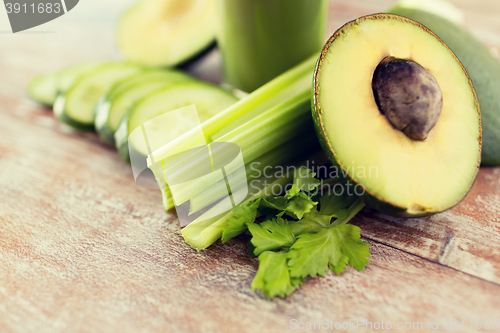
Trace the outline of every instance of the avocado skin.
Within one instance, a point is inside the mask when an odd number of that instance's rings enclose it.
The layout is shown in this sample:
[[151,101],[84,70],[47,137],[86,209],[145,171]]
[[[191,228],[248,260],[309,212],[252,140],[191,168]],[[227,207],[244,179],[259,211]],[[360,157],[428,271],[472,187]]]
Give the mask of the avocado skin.
[[389,13],[400,15],[408,18],[420,23],[425,26],[433,32],[453,51],[464,67],[469,75],[475,88],[481,108],[483,133],[482,162],[483,165],[500,165],[500,62],[492,56],[488,49],[470,33],[461,27],[442,17],[421,10],[406,8],[398,6],[389,10]]
[[177,63],[172,66],[181,70],[189,70],[191,66],[195,64],[200,60],[202,59],[218,46],[215,40],[210,41],[205,47],[201,48],[198,52],[182,60]]

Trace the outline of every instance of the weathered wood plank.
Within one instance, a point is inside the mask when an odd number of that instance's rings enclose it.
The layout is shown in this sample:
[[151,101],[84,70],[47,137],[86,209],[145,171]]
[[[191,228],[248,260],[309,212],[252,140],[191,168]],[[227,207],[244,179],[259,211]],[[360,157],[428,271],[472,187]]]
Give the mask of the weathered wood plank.
[[[253,294],[250,285],[258,264],[246,254],[246,244],[240,238],[199,253],[184,244],[176,217],[162,211],[160,193],[139,189],[133,182],[130,169],[112,149],[102,144],[95,135],[73,132],[58,124],[49,110],[37,106],[26,99],[24,89],[31,76],[85,59],[116,58],[112,30],[117,11],[127,5],[122,1],[107,1],[104,9],[99,1],[82,2],[81,16],[71,16],[50,26],[57,34],[0,35],[0,223],[0,332],[84,332],[107,331],[134,332],[142,331],[161,332],[280,332],[289,329],[292,318],[304,322],[327,319],[336,322],[363,319],[373,322],[422,322],[424,330],[429,319],[444,324],[443,320],[455,318],[460,320],[499,319],[500,239],[500,168],[483,168],[476,185],[463,203],[449,212],[425,219],[405,220],[388,218],[378,214],[366,213],[355,220],[373,247],[371,263],[362,274],[350,268],[339,277],[329,273],[324,277],[307,281],[300,290],[287,299],[265,300]],[[470,1],[456,0],[467,11],[466,22],[485,42],[499,50],[500,23],[497,19],[500,10],[495,0]],[[349,19],[388,8],[394,1],[349,1],[333,0],[330,32]],[[195,70],[198,75],[217,72],[215,57]],[[212,73],[207,78],[217,81]]]
[[373,212],[361,215],[355,219],[354,223],[362,229],[362,235],[366,237],[453,268],[495,283],[500,284],[500,168],[491,168],[482,167],[475,185],[464,201],[452,210],[430,217],[418,219],[397,219]]

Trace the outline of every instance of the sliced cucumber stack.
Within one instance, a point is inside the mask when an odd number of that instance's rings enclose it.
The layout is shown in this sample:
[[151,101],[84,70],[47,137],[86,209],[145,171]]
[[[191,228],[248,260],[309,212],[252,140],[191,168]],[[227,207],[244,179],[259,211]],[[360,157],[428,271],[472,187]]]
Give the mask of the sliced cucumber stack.
[[[135,129],[150,120],[165,113],[187,106],[194,104],[196,106],[200,122],[204,121],[233,104],[238,100],[235,96],[220,88],[203,82],[195,81],[187,81],[181,83],[171,84],[154,92],[147,96],[136,104],[130,109],[122,120],[115,134],[116,145],[121,157],[126,161],[130,161],[129,146],[131,150],[141,156],[148,156],[148,150],[143,137],[130,135]],[[180,135],[184,133],[186,128],[190,128],[192,124],[196,124],[197,119],[182,118],[176,123],[167,123],[163,124],[159,121],[154,124],[157,129],[162,132],[161,139],[164,142],[168,142]],[[154,137],[159,137],[159,135],[154,135]],[[156,145],[151,142],[152,146]]]
[[189,60],[196,57],[214,45],[217,20],[216,17],[215,0],[141,0],[126,12],[121,19],[118,30],[118,44],[125,57],[132,61],[155,66],[176,66],[185,63]]
[[46,106],[53,106],[58,94],[65,93],[75,80],[79,76],[97,66],[104,63],[93,61],[72,66],[57,72],[37,76],[31,80],[28,86],[28,95],[34,100]]
[[95,113],[94,110],[101,96],[107,92],[114,84],[145,69],[135,65],[123,63],[113,63],[98,66],[89,72],[79,77],[72,85],[65,94],[59,94],[54,105],[54,113],[60,121],[78,129],[87,130],[92,130],[94,126]]
[[161,87],[169,84],[188,80],[192,80],[192,77],[179,71],[173,70],[152,70],[137,74],[137,75],[123,82],[117,83],[102,99],[96,109],[95,128],[102,140],[111,145],[115,146],[114,134],[127,111],[138,101],[152,92],[159,89]]

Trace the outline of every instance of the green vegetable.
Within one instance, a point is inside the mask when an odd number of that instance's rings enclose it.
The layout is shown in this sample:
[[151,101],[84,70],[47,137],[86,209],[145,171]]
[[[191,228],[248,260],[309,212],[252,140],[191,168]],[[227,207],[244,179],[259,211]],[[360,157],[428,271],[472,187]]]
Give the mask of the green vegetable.
[[75,65],[54,73],[40,75],[31,80],[28,86],[28,94],[31,98],[40,103],[49,106],[53,106],[58,94],[65,93],[75,80],[79,76],[97,66],[103,64],[103,62],[88,62]]
[[283,248],[289,248],[295,243],[296,239],[290,228],[290,222],[279,217],[267,220],[259,224],[251,223],[246,224],[252,236],[251,242],[254,247],[254,254],[258,255],[265,251],[276,250]]
[[[306,233],[316,233],[320,231],[324,228],[328,227],[333,216],[334,215],[324,215],[317,211],[318,210],[314,210],[304,215],[304,217],[295,223],[291,224],[291,232],[296,236]],[[323,207],[323,205],[320,206]]]
[[57,82],[57,77],[55,73],[48,73],[50,74],[39,75],[32,79],[28,85],[28,89],[27,90],[29,97],[41,104],[48,106],[52,106],[57,96],[57,88],[56,90]]
[[389,12],[395,14],[407,17],[422,24],[431,30],[447,44],[462,63],[470,77],[474,85],[481,108],[483,135],[482,140],[482,163],[488,165],[500,165],[500,62],[494,58],[486,46],[465,29],[441,16],[422,10],[404,7],[400,5],[390,9]]
[[365,242],[360,240],[359,228],[351,225],[335,225],[337,226],[328,227],[315,234],[303,234],[299,236],[297,242],[291,247],[288,258],[291,276],[304,278],[308,276],[315,277],[317,274],[323,276],[329,268],[336,274],[340,274],[346,267],[348,263],[360,272],[368,262],[366,258],[370,256],[369,247]]
[[189,1],[183,0],[140,0],[124,13],[119,23],[118,30],[118,45],[123,54],[128,60],[152,66],[177,66],[186,63],[211,49],[214,45],[217,20],[215,9],[215,0],[193,0]]
[[259,205],[262,198],[260,198],[253,201],[247,205],[241,205],[237,206],[232,210],[232,214],[227,220],[227,224],[224,228],[222,232],[222,242],[227,242],[228,240],[241,234],[247,230],[247,223],[253,223],[257,217]]
[[[264,182],[260,189],[256,190],[256,187],[251,187],[247,198],[242,203],[226,213],[210,219],[205,219],[203,214],[182,230],[182,234],[186,242],[192,247],[198,250],[204,250],[222,237],[226,241],[248,230],[245,223],[254,221],[257,214],[255,211],[258,207],[252,205],[253,201],[267,196],[275,186],[280,186],[284,187],[292,178],[289,174],[269,182]],[[204,214],[210,214],[213,209],[218,209],[219,203]],[[245,204],[250,209],[245,209]]]
[[[314,80],[313,117],[317,134],[326,155],[333,164],[350,178],[355,190],[364,189],[366,203],[382,213],[398,217],[422,217],[442,212],[455,206],[463,199],[472,186],[477,175],[481,156],[481,116],[474,88],[467,74],[451,50],[429,30],[420,24],[404,17],[391,14],[373,14],[348,22],[336,31],[326,43],[318,62]],[[433,127],[434,117],[438,117],[437,125]]]
[[106,95],[102,97],[96,109],[95,127],[101,139],[110,145],[115,146],[115,142],[114,135],[121,121],[129,109],[136,103],[146,96],[164,86],[177,82],[187,81],[192,79],[190,76],[179,71],[169,70],[148,70],[122,82],[118,82]]
[[[260,198],[245,205],[234,208],[231,217],[226,219],[223,233],[228,241],[229,235],[226,231],[237,230],[239,234],[245,231],[244,223],[252,236],[250,241],[253,254],[259,256],[259,268],[251,287],[259,290],[267,297],[279,296],[284,297],[294,291],[306,277],[323,276],[329,268],[334,274],[339,274],[349,265],[360,271],[368,264],[369,250],[370,246],[360,239],[359,228],[355,226],[345,224],[364,207],[363,199],[353,196],[338,196],[330,194],[320,197],[320,210],[313,209],[297,221],[283,219],[281,216],[286,212],[290,201],[293,197],[306,196],[317,205],[312,198],[302,191],[298,192],[292,187],[283,197]],[[294,185],[306,183],[311,184],[311,179],[302,176],[315,176],[311,171],[297,172],[294,179]],[[259,224],[253,222],[262,210],[269,214],[264,221]],[[315,182],[309,189],[313,190],[320,184]],[[278,206],[269,204],[269,202],[279,202]]]
[[[219,87],[199,81],[191,80],[184,80],[184,82],[178,82],[167,85],[152,92],[136,103],[124,116],[115,134],[116,146],[122,158],[126,161],[130,160],[129,148],[133,149],[139,156],[146,157],[149,153],[142,131],[133,131],[150,120],[171,111],[194,104],[197,110],[200,121],[204,121],[236,102],[237,98]],[[182,123],[173,123],[171,118],[167,117],[155,120],[155,126],[161,131],[161,136],[148,133],[150,147],[154,150],[171,141],[185,132],[188,124],[196,125],[198,119],[182,118]]]
[[309,169],[305,168],[300,168],[297,170],[298,174],[294,177],[294,181],[292,187],[288,192],[288,197],[292,197],[296,195],[301,191],[308,192],[314,191],[320,184],[320,181],[314,177],[314,173]]
[[[223,202],[216,203],[181,231],[188,244],[197,249],[205,249],[221,237],[224,242],[245,232],[253,235],[250,241],[252,254],[259,256],[260,265],[252,286],[269,297],[290,295],[306,277],[325,273],[329,268],[338,274],[349,264],[360,270],[368,263],[368,245],[360,240],[358,227],[345,225],[365,204],[357,197],[346,198],[325,196],[317,199],[320,182],[310,170],[303,167],[293,173],[287,172],[280,176],[270,179],[258,174],[263,169],[247,173],[248,183],[256,179],[261,180],[258,186],[251,188],[245,200],[230,211],[211,218],[206,218],[223,206]],[[282,165],[299,165],[317,152],[319,148],[310,115],[310,87],[316,60],[315,56],[265,85],[239,102],[202,123],[205,137],[210,144],[228,142],[239,146],[248,170],[252,162],[266,160],[265,167],[274,167]],[[203,195],[203,200],[198,200],[203,192],[210,193],[211,186],[223,180],[219,176],[211,175],[195,182],[181,182],[199,170],[201,161],[194,159],[187,167],[176,170],[168,179],[182,185],[175,189],[176,206],[197,201],[196,210],[210,205],[209,195]],[[171,155],[195,148],[198,131],[190,131],[153,152],[148,158],[148,165],[154,173],[163,191],[165,208],[173,208],[173,201],[168,199],[169,193],[165,174],[168,169],[164,167]],[[269,194],[275,185],[284,186],[292,181],[292,187],[282,197],[273,197]],[[260,225],[254,222],[262,216],[266,216]],[[233,194],[245,188],[231,188]],[[318,240],[314,247],[311,240]],[[228,174],[236,171],[226,170]]]
[[[246,166],[275,151],[277,157],[285,152],[287,154],[276,163],[274,156],[268,156],[268,161],[266,166],[287,165],[294,160],[299,164],[307,156],[312,155],[320,149],[313,130],[313,126],[310,115],[310,87],[317,56],[313,56],[301,64],[268,83],[237,103],[202,123],[203,132],[208,143],[227,142],[237,144],[241,151]],[[192,149],[197,146],[198,131],[191,131],[165,145],[151,154],[148,165],[155,173],[161,188],[168,188],[161,163],[175,152]],[[177,206],[195,198],[221,180],[215,175],[196,182],[188,183],[177,189],[175,197]],[[187,167],[176,171],[171,180],[186,179],[195,172],[198,166],[194,162]],[[170,196],[167,189],[163,192],[164,197]],[[171,206],[164,207],[168,209],[173,208],[173,201]],[[197,210],[204,206],[199,204]],[[280,164],[286,160],[288,164]]]
[[287,264],[288,260],[288,252],[272,252],[268,251],[262,253],[259,257],[259,268],[255,277],[252,283],[252,290],[259,290],[267,297],[272,298],[277,296],[281,297],[285,297],[298,288],[303,281],[303,279],[295,278],[291,277],[289,269]]
[[137,73],[143,70],[143,68],[129,64],[123,63],[111,63],[105,65],[99,66],[79,77],[72,85],[65,94],[60,94],[57,99],[54,105],[54,113],[60,121],[78,129],[86,130],[90,130],[94,128],[95,112],[95,108],[101,96],[117,82]]

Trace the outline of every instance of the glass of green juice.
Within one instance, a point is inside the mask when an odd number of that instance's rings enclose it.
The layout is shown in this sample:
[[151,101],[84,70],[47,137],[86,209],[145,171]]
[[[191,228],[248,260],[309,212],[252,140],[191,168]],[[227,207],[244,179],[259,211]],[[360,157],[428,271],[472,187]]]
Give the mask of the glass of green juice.
[[218,12],[218,23],[217,41],[223,57],[224,82],[232,87],[248,92],[252,91],[304,60],[316,52],[320,51],[324,43],[328,12],[328,0],[217,0]]

